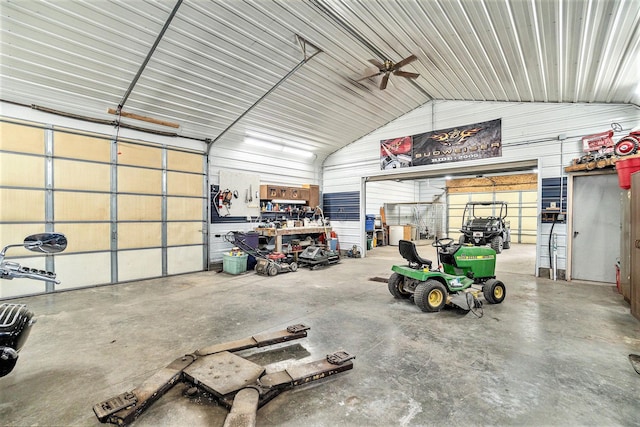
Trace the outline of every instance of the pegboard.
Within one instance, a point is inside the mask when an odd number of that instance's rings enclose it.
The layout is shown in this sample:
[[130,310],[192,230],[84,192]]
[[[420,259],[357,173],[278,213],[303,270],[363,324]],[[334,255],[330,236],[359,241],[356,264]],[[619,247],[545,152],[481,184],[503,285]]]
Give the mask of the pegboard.
[[220,171],[219,180],[219,187],[221,191],[229,190],[233,195],[228,206],[226,205],[219,209],[221,216],[245,217],[250,216],[260,216],[260,201],[259,197],[260,185],[260,176],[256,174],[250,174],[224,171]]

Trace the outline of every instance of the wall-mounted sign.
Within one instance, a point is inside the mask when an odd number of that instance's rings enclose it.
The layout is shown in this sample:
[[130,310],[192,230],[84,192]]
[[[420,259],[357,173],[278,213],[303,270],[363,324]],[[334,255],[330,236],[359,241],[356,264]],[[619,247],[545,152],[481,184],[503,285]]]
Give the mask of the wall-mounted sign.
[[502,145],[501,138],[501,118],[492,121],[482,122],[464,126],[438,130],[420,134],[381,141],[381,169],[390,169],[450,162],[496,157],[500,157]]
[[613,151],[614,144],[612,137],[614,133],[611,129],[608,131],[582,137],[583,147],[583,152],[589,152],[603,150],[605,153]]

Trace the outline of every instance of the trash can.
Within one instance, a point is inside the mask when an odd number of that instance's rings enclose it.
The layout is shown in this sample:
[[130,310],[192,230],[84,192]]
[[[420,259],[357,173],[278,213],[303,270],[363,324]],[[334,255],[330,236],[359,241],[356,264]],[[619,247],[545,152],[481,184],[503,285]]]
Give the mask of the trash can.
[[375,225],[375,215],[366,215],[365,227],[365,231],[369,232],[370,231],[374,231]]

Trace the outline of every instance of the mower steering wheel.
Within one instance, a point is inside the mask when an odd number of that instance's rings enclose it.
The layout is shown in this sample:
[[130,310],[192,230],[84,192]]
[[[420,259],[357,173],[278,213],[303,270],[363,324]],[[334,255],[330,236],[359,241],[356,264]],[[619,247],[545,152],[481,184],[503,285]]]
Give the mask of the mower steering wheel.
[[438,248],[448,248],[455,241],[451,238],[441,238],[443,239],[438,239],[433,242],[432,241],[432,246]]

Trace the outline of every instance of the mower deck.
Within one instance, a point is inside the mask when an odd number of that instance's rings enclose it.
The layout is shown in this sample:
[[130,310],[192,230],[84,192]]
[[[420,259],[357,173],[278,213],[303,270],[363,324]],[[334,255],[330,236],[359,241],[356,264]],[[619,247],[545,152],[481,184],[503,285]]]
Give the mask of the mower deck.
[[343,351],[327,355],[326,359],[311,362],[274,373],[266,374],[265,368],[232,353],[246,349],[266,346],[306,337],[309,327],[299,324],[280,331],[262,334],[235,341],[205,347],[175,360],[132,391],[121,394],[93,406],[94,413],[100,422],[127,426],[137,418],[153,403],[179,382],[189,383],[210,393],[230,411],[225,422],[225,426],[254,426],[257,409],[284,391],[296,386],[321,379],[353,368],[353,356]]

